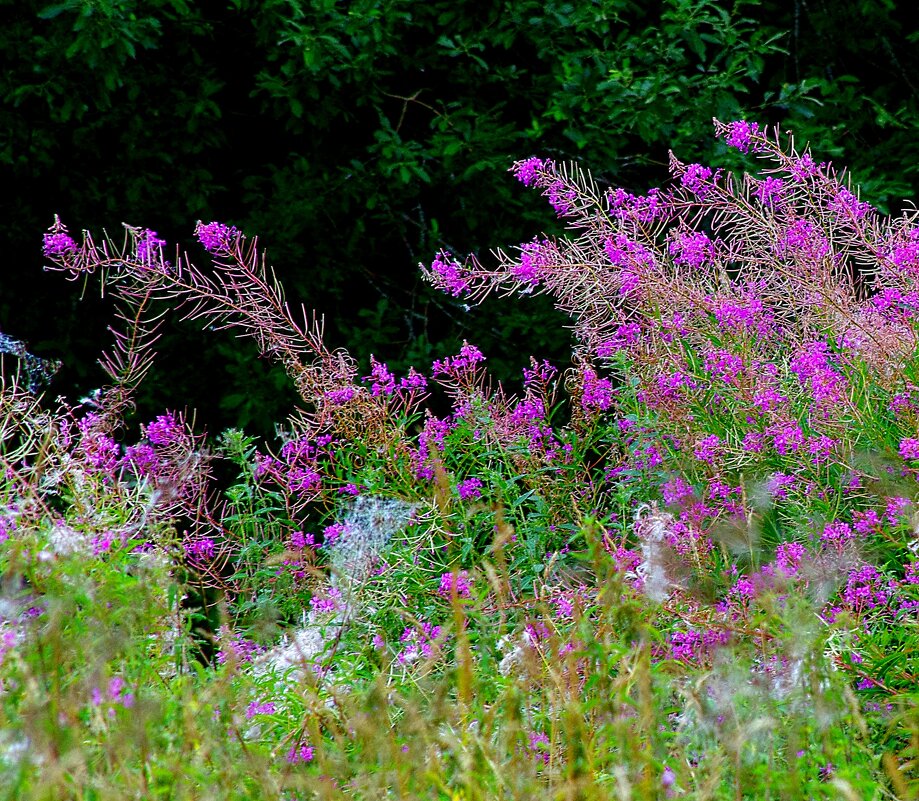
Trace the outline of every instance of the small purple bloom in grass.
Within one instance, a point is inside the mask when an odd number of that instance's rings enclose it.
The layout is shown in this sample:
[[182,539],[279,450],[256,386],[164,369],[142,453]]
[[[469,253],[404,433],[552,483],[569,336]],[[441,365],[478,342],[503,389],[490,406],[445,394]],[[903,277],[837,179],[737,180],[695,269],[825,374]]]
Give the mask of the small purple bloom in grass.
[[528,749],[533,757],[545,764],[549,764],[551,753],[551,744],[547,735],[543,733],[531,733],[529,737]]
[[[250,663],[254,657],[264,652],[264,648],[251,640],[236,635],[231,637],[226,643],[227,650],[219,650],[217,653],[217,663],[223,665],[229,660],[235,660],[242,663]],[[221,634],[225,636],[228,634],[227,629],[221,629]]]
[[458,484],[457,489],[460,499],[465,501],[481,497],[481,488],[483,485],[481,480],[477,478],[470,478]]
[[734,382],[743,370],[743,361],[740,357],[725,350],[714,350],[710,353],[706,354],[704,364],[706,370],[726,383],[730,384]]
[[291,548],[298,550],[302,550],[308,547],[313,547],[315,544],[315,540],[313,534],[300,531],[296,531],[291,533]]
[[777,453],[784,455],[798,450],[804,442],[804,435],[802,430],[798,424],[793,422],[787,422],[771,426],[766,432],[773,438],[773,445]]
[[837,441],[825,435],[808,438],[807,448],[809,453],[812,457],[811,462],[816,465],[820,465],[828,462]]
[[403,665],[411,663],[420,657],[431,658],[434,654],[434,649],[437,645],[437,641],[441,634],[441,627],[423,621],[420,631],[413,627],[406,627],[399,641],[405,646],[397,657],[397,661]]
[[798,479],[793,475],[776,472],[771,475],[767,483],[767,490],[771,497],[784,500],[788,498],[788,488],[793,487],[798,483]]
[[57,233],[47,233],[43,235],[43,254],[49,258],[69,256],[75,254],[77,247],[76,242],[64,231]]
[[438,594],[449,601],[455,593],[458,598],[469,598],[471,594],[471,588],[468,571],[463,570],[456,573],[451,572],[442,574],[440,580]]
[[237,228],[217,222],[205,224],[199,221],[196,228],[196,235],[199,241],[208,252],[214,254],[223,254],[229,251],[240,232]]
[[430,270],[434,277],[437,286],[454,297],[458,297],[468,292],[470,283],[469,278],[464,274],[465,270],[459,262],[451,258],[445,252],[441,252],[435,258],[431,265]]
[[312,746],[302,745],[298,747],[295,746],[288,751],[286,758],[288,763],[292,764],[305,763],[311,762],[314,758],[314,749]]
[[313,610],[318,613],[333,613],[339,611],[343,608],[341,591],[333,587],[327,589],[323,595],[314,595],[310,600],[310,605]]
[[348,531],[348,525],[343,523],[335,523],[324,528],[323,535],[323,545],[327,547],[335,543],[344,533]]
[[919,460],[919,439],[913,438],[906,438],[901,440],[899,446],[899,453],[902,458],[907,461],[915,460]]
[[841,521],[833,521],[825,526],[820,538],[823,543],[827,545],[832,545],[837,548],[841,548],[853,539],[854,534],[849,524]]
[[661,777],[661,784],[667,791],[676,783],[676,777],[674,772],[669,766],[665,766],[664,770]]
[[516,162],[512,169],[513,173],[518,180],[528,187],[535,185],[539,177],[538,173],[546,168],[546,162],[536,157],[532,157],[528,159]]
[[685,501],[690,501],[694,495],[694,488],[681,476],[675,476],[665,483],[662,489],[663,498],[665,503],[669,505],[680,504]]
[[717,449],[720,443],[720,438],[713,434],[704,438],[697,443],[694,449],[694,455],[701,461],[711,464],[714,460],[717,454]]
[[744,121],[735,121],[729,124],[727,132],[725,135],[725,140],[728,145],[737,149],[744,153],[749,153],[752,142],[752,138],[760,135],[761,131],[758,123],[751,123]]
[[776,551],[776,557],[775,561],[777,568],[787,575],[792,576],[796,575],[799,566],[807,552],[806,548],[802,544],[795,542],[787,542],[779,545]]
[[882,524],[877,511],[873,509],[867,510],[858,510],[853,513],[854,529],[863,536],[875,533],[880,533]]
[[275,711],[275,704],[271,702],[261,703],[253,701],[248,706],[246,712],[246,719],[251,719],[257,715],[266,714],[273,714]]

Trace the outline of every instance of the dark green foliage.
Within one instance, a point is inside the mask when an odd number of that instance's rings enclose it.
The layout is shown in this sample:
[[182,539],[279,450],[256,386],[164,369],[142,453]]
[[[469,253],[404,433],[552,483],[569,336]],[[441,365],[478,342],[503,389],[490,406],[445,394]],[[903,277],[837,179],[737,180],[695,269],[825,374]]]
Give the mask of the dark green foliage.
[[[464,336],[479,344],[501,376],[515,378],[529,351],[564,364],[569,352],[547,304],[530,301],[495,314],[488,306],[472,311],[421,286],[416,266],[442,247],[466,254],[504,242],[511,247],[535,229],[559,230],[549,209],[506,174],[513,159],[535,154],[561,161],[575,158],[601,181],[641,191],[663,179],[668,147],[685,160],[729,159],[721,146],[699,147],[712,116],[780,122],[814,143],[816,156],[848,162],[871,200],[882,207],[911,194],[916,182],[916,34],[892,3],[795,4],[698,0],[555,2],[532,0],[466,3],[393,0],[235,0],[225,3],[187,3],[180,0],[74,0],[51,4],[25,0],[8,13],[0,34],[0,180],[5,188],[0,226],[6,259],[0,291],[0,325],[41,356],[62,357],[66,365],[54,389],[84,392],[100,382],[92,361],[105,331],[76,316],[73,292],[39,276],[39,235],[55,213],[113,231],[124,221],[153,228],[171,243],[189,240],[188,219],[220,219],[272,243],[271,257],[293,298],[327,314],[329,338],[366,360],[371,351],[401,370],[412,361],[420,367]],[[216,340],[203,351],[196,333],[177,326],[168,330],[161,348],[181,370],[162,370],[141,403],[148,416],[183,398],[213,430],[235,423],[268,433],[291,401],[243,343]]]

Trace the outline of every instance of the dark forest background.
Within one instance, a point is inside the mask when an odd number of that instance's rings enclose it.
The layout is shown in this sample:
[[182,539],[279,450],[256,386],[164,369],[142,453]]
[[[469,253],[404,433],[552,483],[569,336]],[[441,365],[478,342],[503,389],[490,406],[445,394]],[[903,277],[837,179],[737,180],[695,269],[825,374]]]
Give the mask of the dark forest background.
[[[494,373],[514,384],[530,353],[563,365],[571,356],[563,322],[544,298],[493,302],[472,310],[422,285],[417,268],[443,247],[462,257],[561,231],[547,203],[515,181],[507,171],[514,160],[532,155],[577,161],[601,182],[642,193],[665,180],[668,147],[682,159],[732,165],[732,156],[712,138],[711,117],[778,123],[812,145],[815,157],[849,167],[865,198],[889,213],[915,197],[919,174],[919,31],[909,20],[914,4],[887,0],[799,0],[754,2],[718,0],[580,0],[570,3],[539,0],[218,0],[69,0],[57,3],[10,0],[0,4],[0,332],[26,342],[32,354],[64,361],[48,392],[76,398],[103,382],[95,360],[108,339],[109,310],[91,281],[81,302],[81,288],[42,270],[41,237],[57,212],[75,235],[83,228],[122,239],[122,222],[147,227],[205,261],[193,238],[195,220],[220,220],[259,237],[291,298],[325,314],[329,343],[348,347],[365,365],[371,352],[400,371],[412,363],[424,370],[467,338],[484,350]],[[258,359],[250,342],[172,321],[159,345],[160,360],[141,390],[139,418],[145,421],[169,408],[197,408],[199,425],[214,433],[233,424],[264,435],[288,412],[294,397],[281,371]]]

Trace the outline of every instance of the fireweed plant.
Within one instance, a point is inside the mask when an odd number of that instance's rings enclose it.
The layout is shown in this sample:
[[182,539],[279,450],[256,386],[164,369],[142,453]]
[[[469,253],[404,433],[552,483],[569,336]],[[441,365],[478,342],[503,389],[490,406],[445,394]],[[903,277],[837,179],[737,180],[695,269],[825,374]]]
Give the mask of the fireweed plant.
[[[256,240],[223,223],[197,223],[196,236],[212,264],[203,270],[148,229],[126,227],[125,241],[74,239],[58,218],[43,240],[50,268],[75,281],[98,280],[118,311],[113,346],[100,360],[109,383],[75,405],[60,397],[52,407],[7,364],[0,394],[0,798],[578,798],[918,798],[919,792],[917,476],[919,472],[919,217],[882,218],[832,167],[754,123],[715,123],[716,133],[759,168],[745,175],[671,159],[672,186],[641,196],[601,189],[578,168],[533,158],[513,166],[519,181],[542,192],[572,232],[564,239],[534,238],[486,265],[440,252],[423,274],[459,302],[476,303],[490,293],[547,293],[574,321],[571,366],[530,359],[518,395],[490,382],[484,354],[470,343],[424,370],[398,376],[374,357],[366,377],[348,352],[325,344],[321,319],[291,309]],[[142,426],[139,442],[125,441],[134,390],[149,370],[161,315],[173,309],[207,326],[253,337],[262,356],[282,363],[301,398],[270,451],[236,430],[209,444],[182,413],[170,410]],[[211,476],[216,459],[236,465],[238,480],[221,490]],[[451,413],[438,417],[425,405],[433,388],[451,402]]]

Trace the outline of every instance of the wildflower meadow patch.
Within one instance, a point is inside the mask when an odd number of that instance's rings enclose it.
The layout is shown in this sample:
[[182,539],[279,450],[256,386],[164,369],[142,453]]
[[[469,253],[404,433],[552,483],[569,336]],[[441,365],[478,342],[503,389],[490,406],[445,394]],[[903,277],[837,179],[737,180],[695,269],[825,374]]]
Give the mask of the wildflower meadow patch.
[[[473,344],[396,376],[377,353],[366,376],[348,352],[326,344],[321,318],[290,305],[255,239],[222,222],[197,223],[194,257],[143,228],[126,226],[123,242],[75,235],[57,218],[43,239],[48,268],[75,282],[97,281],[114,307],[113,346],[100,358],[106,385],[80,402],[40,395],[50,369],[19,344],[6,346],[0,407],[0,797],[21,799],[226,798],[622,799],[919,798],[919,511],[919,216],[882,217],[840,174],[775,129],[715,121],[715,134],[749,159],[746,174],[670,159],[672,184],[640,196],[599,186],[578,167],[532,157],[513,166],[517,180],[544,195],[570,232],[562,239],[535,238],[482,260],[441,251],[421,272],[458,304],[476,304],[489,295],[544,293],[571,318],[572,360],[566,365],[523,356],[518,388],[492,382],[486,354]],[[282,365],[301,399],[270,444],[233,429],[209,440],[178,407],[132,429],[133,394],[153,363],[158,326],[168,312],[252,338],[259,355]]]

